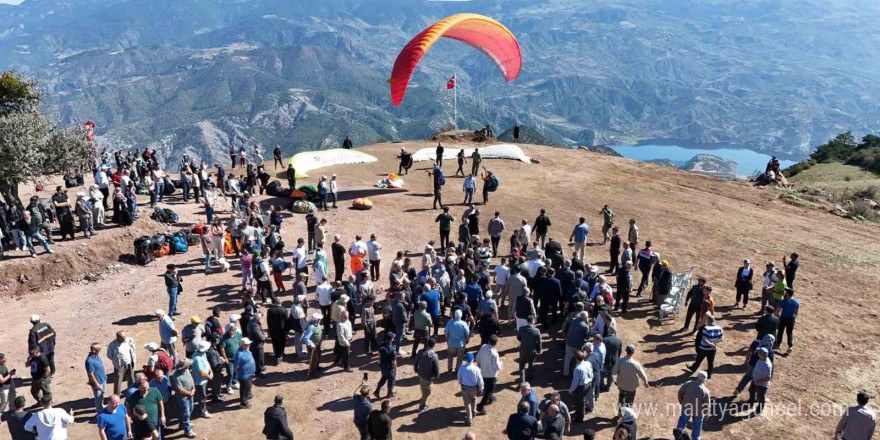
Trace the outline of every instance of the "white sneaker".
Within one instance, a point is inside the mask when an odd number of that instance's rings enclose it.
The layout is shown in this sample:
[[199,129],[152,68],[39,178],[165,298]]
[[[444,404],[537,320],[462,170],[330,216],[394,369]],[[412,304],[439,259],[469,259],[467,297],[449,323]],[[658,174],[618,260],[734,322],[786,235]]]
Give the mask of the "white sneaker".
[[239,383],[235,383],[234,385],[233,383],[233,389],[237,390],[240,389]]
[[205,411],[202,415],[203,418],[212,418],[212,416],[209,412]]

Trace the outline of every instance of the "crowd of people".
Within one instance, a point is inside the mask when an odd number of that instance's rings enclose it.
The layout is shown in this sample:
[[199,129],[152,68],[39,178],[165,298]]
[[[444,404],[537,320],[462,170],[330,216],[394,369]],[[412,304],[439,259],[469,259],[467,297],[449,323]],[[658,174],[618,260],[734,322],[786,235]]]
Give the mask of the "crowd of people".
[[[673,269],[631,218],[624,238],[609,206],[602,207],[602,240],[589,243],[590,229],[584,216],[573,224],[567,242],[556,241],[559,231],[543,208],[532,223],[524,218],[511,230],[498,210],[487,222],[472,198],[476,186],[464,181],[465,209],[457,219],[437,196],[442,212],[436,218],[440,240],[428,239],[421,254],[397,251],[389,265],[382,264],[386,253],[376,233],[365,238],[350,232],[330,235],[328,220],[311,213],[306,216],[307,236],[298,238],[294,248],[287,248],[280,234],[285,219],[274,205],[267,217],[252,198],[263,168],[257,149],[252,163],[244,150],[230,149],[230,159],[247,170],[242,193],[236,177],[219,166],[214,174],[184,158],[181,167],[182,198],[204,199],[207,226],[200,231],[206,272],[212,272],[212,261],[229,271],[227,244],[233,249],[241,278],[239,310],[223,319],[221,308],[213,308],[210,315],[179,319],[178,301],[186,280],[171,263],[162,275],[168,307],[156,309],[157,339],[141,346],[151,354],[141,368],[137,362],[138,343],[123,330],[106,343],[94,342],[84,361],[100,439],[157,439],[178,431],[188,438],[196,438],[194,419],[210,419],[213,403],[236,398],[241,409],[249,409],[267,371],[283,361],[302,362],[309,379],[335,368],[351,374],[353,357],[378,361],[381,377],[374,383],[366,373],[353,393],[354,425],[361,439],[382,440],[393,438],[392,403],[396,395],[398,368],[410,363],[419,378],[418,412],[431,408],[434,385],[444,374],[456,378],[462,398],[462,420],[470,427],[489,412],[509,416],[503,435],[512,440],[572,437],[595,438],[596,432],[582,428],[596,410],[600,397],[617,387],[617,399],[601,399],[614,407],[613,439],[636,440],[639,422],[635,404],[640,388],[654,385],[638,359],[638,346],[621,340],[621,327],[636,298],[659,308],[672,293]],[[795,252],[783,258],[779,269],[768,261],[763,277],[756,339],[745,350],[746,371],[733,394],[749,389],[742,411],[760,416],[774,377],[775,352],[785,335],[789,352],[800,307],[794,288],[801,260]],[[0,409],[14,439],[65,439],[71,416],[53,405],[52,380],[55,373],[55,331],[35,314],[28,344],[31,395],[37,404],[26,413],[26,398],[16,397],[12,371],[0,353]],[[712,404],[710,388],[716,353],[724,343],[724,322],[716,312],[712,285],[703,277],[686,293],[683,331],[693,336],[696,354],[687,368],[692,376],[677,391],[682,413],[672,430],[674,438],[699,440]],[[151,204],[161,203],[165,178],[153,152],[135,153],[133,157],[115,154],[121,175],[118,187],[146,185]],[[515,338],[518,344],[515,369],[521,398],[515,408],[496,408],[499,374],[507,368],[497,347],[504,338]],[[858,404],[842,418],[834,434],[848,440],[870,440],[876,419],[866,392],[858,394]],[[264,414],[267,439],[294,439],[280,394]],[[755,279],[750,260],[745,260],[733,280],[716,280],[736,290],[736,303],[746,309]],[[539,400],[538,371],[560,371],[567,388]],[[213,208],[216,197],[231,198],[228,218],[224,222]],[[588,262],[588,246],[608,249]],[[471,181],[481,163],[472,157]],[[442,146],[438,146],[436,169],[442,166]],[[509,233],[509,247],[505,253],[500,239]],[[458,233],[454,240],[450,232],[458,221]],[[341,236],[355,236],[346,247]],[[490,202],[484,189],[483,207]],[[464,439],[477,439],[471,431]]]

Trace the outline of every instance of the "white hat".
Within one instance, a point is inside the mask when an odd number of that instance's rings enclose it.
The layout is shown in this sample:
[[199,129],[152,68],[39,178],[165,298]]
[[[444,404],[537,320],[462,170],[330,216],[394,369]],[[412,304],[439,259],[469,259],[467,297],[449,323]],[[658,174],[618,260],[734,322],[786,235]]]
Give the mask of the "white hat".
[[83,192],[77,192],[76,195],[78,197],[85,197],[86,194]]
[[249,345],[251,344],[251,340],[249,338],[245,337],[243,337],[240,342],[241,345]]
[[490,290],[485,293],[485,295],[486,297],[491,299],[493,296],[493,292]]
[[36,315],[31,315],[30,320],[31,323],[35,323],[40,322],[40,316],[35,314]]
[[207,351],[211,348],[211,343],[207,341],[201,341],[198,345],[198,351],[202,353],[206,352]]
[[144,345],[144,349],[145,349],[151,352],[154,352],[159,349],[159,345],[158,344],[154,342],[151,342]]
[[322,318],[323,320],[323,315],[321,313],[317,313],[317,312],[313,314],[311,318],[314,321],[320,321]]
[[598,267],[594,265],[590,267],[590,272],[593,273],[598,273]]
[[233,314],[229,316],[229,321],[230,323],[234,323],[241,319],[239,314]]
[[165,311],[162,309],[156,309],[155,312],[155,316],[161,316],[165,315]]

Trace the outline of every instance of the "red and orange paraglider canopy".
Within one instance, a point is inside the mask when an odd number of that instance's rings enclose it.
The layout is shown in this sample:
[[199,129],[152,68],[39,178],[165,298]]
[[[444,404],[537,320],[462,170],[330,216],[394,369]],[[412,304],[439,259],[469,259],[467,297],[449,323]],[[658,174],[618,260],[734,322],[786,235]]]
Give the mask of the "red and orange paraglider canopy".
[[507,81],[511,81],[519,75],[522,63],[520,47],[514,35],[500,23],[488,17],[477,14],[463,13],[448,17],[433,24],[414,37],[402,50],[396,60],[389,80],[393,105],[397,106],[401,104],[411,77],[420,60],[439,38],[444,37],[464,42],[476,48],[493,60]]

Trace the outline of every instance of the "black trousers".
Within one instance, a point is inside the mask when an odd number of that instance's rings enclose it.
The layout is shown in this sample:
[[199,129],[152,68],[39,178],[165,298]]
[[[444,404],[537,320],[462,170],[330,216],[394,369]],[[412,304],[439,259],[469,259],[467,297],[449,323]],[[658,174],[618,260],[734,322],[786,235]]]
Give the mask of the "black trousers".
[[627,312],[628,308],[628,304],[630,296],[630,292],[627,290],[617,292],[617,297],[615,302],[614,309],[620,309],[623,313]]
[[432,204],[433,209],[437,209],[437,204],[438,206],[438,203],[441,208],[443,207],[442,200],[442,194],[440,190],[435,190],[434,193],[434,198]]
[[714,363],[716,352],[716,350],[705,350],[701,348],[697,348],[697,355],[693,365],[689,369],[694,370],[698,369],[704,359],[706,359],[708,364],[707,369],[707,373],[709,378],[711,378],[714,367]]
[[789,347],[793,347],[793,331],[795,324],[796,318],[780,318],[780,322],[775,343],[777,347],[781,345],[783,334],[784,332],[787,337],[787,343]]
[[274,166],[277,171],[278,165],[279,164],[281,164],[283,168],[283,163],[281,158],[276,157],[275,159],[274,157]]
[[478,411],[482,411],[485,406],[491,404],[494,396],[494,390],[497,383],[497,378],[487,378],[483,377],[484,385],[484,390],[483,395],[481,401],[477,404]]
[[637,295],[641,295],[641,294],[645,287],[647,287],[648,283],[650,279],[649,275],[651,268],[645,269],[641,269],[640,267],[641,278],[639,286],[637,293]]
[[388,387],[388,393],[389,395],[393,393],[396,379],[396,370],[392,369],[387,370],[382,368],[381,373],[381,377],[374,394],[379,394],[382,387],[387,383]]
[[736,303],[741,303],[741,299],[744,306],[748,304],[749,298],[750,289],[744,288],[737,288],[736,297]]
[[256,365],[257,369],[257,374],[261,374],[265,369],[264,344],[262,343],[251,343],[250,351],[255,360]]
[[749,403],[757,403],[755,410],[755,415],[760,415],[762,412],[765,404],[767,388],[762,386],[758,386],[751,384],[749,390]]
[[489,238],[491,238],[492,250],[492,255],[494,256],[498,256],[498,248],[500,241],[501,237],[499,236],[493,236]]
[[614,250],[610,250],[610,273],[615,275],[619,267],[619,251]]
[[109,188],[101,188],[99,189],[103,196],[103,204],[105,211],[109,209],[107,202],[109,195]]
[[342,282],[345,269],[345,264],[344,260],[338,261],[334,260],[334,271],[335,281]]
[[276,362],[280,362],[283,356],[287,340],[285,333],[275,333],[270,335],[273,351]]
[[378,350],[379,346],[376,334],[377,329],[374,323],[371,327],[365,328],[364,337],[364,352],[370,354],[374,351]]
[[448,230],[440,230],[440,249],[444,250],[449,247],[450,243],[450,231]]
[[[692,318],[699,313],[700,307],[695,308],[693,307],[688,307],[686,314],[685,323],[683,329],[689,328],[690,324]],[[700,320],[698,316],[694,326],[694,330],[696,330]]]
[[260,296],[262,301],[266,301],[267,297],[271,300],[272,304],[277,302],[274,293],[271,287],[271,280],[262,281],[257,279],[257,292]]

